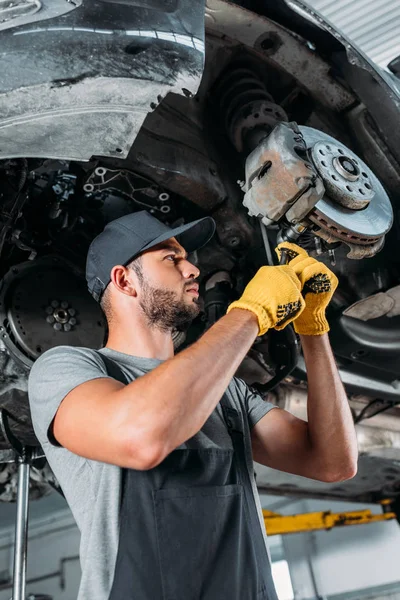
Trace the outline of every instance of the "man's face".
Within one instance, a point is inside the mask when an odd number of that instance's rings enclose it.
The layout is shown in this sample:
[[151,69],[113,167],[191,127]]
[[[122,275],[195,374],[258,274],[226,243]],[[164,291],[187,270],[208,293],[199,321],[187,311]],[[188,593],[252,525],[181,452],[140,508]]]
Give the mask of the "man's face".
[[184,249],[174,237],[143,253],[141,259],[141,275],[139,275],[139,282],[138,297],[140,306],[147,318],[149,325],[165,331],[169,331],[175,328],[181,330],[186,328],[199,313],[198,296],[198,284],[194,281],[199,275],[199,270],[187,260],[187,255]]

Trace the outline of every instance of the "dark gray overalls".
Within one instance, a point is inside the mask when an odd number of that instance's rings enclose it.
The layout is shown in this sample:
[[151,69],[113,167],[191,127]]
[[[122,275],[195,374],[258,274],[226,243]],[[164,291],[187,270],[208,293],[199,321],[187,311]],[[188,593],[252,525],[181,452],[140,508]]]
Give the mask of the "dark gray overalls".
[[[233,449],[179,449],[171,452],[161,464],[147,471],[124,469],[121,504],[119,545],[112,589],[108,600],[278,600],[271,575],[271,568],[262,533],[246,464],[242,415],[234,408],[223,402],[222,407],[225,422],[232,440]],[[108,357],[100,354],[110,376],[127,383],[117,364]]]

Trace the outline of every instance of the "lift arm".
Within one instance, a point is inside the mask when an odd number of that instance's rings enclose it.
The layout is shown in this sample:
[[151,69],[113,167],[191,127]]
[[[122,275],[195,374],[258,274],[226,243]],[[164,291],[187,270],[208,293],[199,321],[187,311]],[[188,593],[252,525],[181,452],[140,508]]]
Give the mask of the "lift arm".
[[334,527],[356,525],[385,521],[396,518],[396,513],[384,511],[389,505],[387,501],[383,501],[383,506],[384,512],[381,514],[374,514],[369,510],[352,511],[340,513],[333,513],[330,511],[325,511],[293,515],[286,516],[263,509],[264,522],[268,535],[275,535],[320,530],[329,530]]

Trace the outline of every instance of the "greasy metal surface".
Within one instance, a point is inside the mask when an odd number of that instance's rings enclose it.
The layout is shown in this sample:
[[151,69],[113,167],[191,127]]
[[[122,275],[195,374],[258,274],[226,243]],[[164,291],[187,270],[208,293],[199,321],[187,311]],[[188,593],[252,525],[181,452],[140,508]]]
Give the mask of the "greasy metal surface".
[[[0,502],[15,502],[17,497],[17,484],[18,480],[17,467],[15,460],[15,453],[12,451],[4,450],[0,452]],[[49,494],[54,488],[58,489],[58,484],[55,479],[54,475],[47,464],[43,469],[39,469],[32,467],[30,472],[29,495],[31,500],[37,499]],[[10,458],[7,457],[7,453],[10,454]]]
[[[67,0],[17,0],[17,2],[14,0],[9,3],[11,6],[9,10],[14,12],[13,18],[4,18],[5,15],[0,10],[0,31],[2,31],[29,23],[37,23],[43,20],[61,16],[74,10],[82,4],[82,0],[75,0],[71,2]],[[25,11],[22,9],[30,5],[36,5],[39,10]],[[21,6],[20,11],[14,8],[20,4]],[[11,11],[7,16],[9,17],[12,13]]]
[[208,146],[201,106],[192,99],[175,95],[168,95],[157,110],[147,116],[131,150],[128,160],[133,166],[134,170],[152,179],[156,179],[158,184],[178,194],[206,210],[212,210],[226,198],[227,193],[221,180],[220,167],[216,160],[212,148]]
[[[24,366],[17,363],[10,355],[2,341],[0,341],[0,407],[5,408],[12,417],[10,420],[10,427],[15,436],[25,444],[36,446],[39,443],[34,433],[30,413],[27,392],[28,375],[29,371]],[[1,452],[10,448],[10,444],[3,437],[0,432],[0,463],[5,462]],[[0,499],[2,493],[0,488]],[[0,485],[1,483],[1,474],[0,476]]]
[[308,161],[300,157],[297,150],[305,145],[301,135],[284,123],[279,123],[272,132],[249,156],[246,161],[246,191],[243,202],[250,215],[264,217],[269,221],[275,222],[280,220],[291,207],[295,215],[290,215],[293,220],[299,220],[309,212],[322,196],[324,191],[321,181]]
[[380,180],[384,181],[385,189],[396,197],[400,188],[400,156],[396,157],[394,153],[384,141],[376,123],[372,120],[366,107],[361,104],[350,111],[347,116],[347,120],[352,131],[353,137],[357,140],[359,148],[362,148],[364,160],[369,164],[373,165],[375,174]]
[[213,90],[213,94],[218,102],[220,114],[230,139],[238,152],[248,152],[254,149],[255,145],[249,144],[247,139],[253,130],[261,130],[262,134],[269,133],[279,121],[288,121],[288,117],[284,109],[273,101],[272,97],[259,75],[250,68],[234,62],[220,76]]
[[0,21],[5,22],[10,21],[20,16],[26,16],[33,15],[39,11],[42,7],[40,0],[15,0],[12,2],[2,2],[2,7],[0,4]]
[[342,52],[337,49],[332,56],[332,61],[335,69],[338,69],[344,79],[358,97],[361,103],[368,107],[369,117],[377,124],[378,135],[391,151],[399,162],[400,156],[400,129],[393,127],[393,123],[398,122],[400,114],[400,94],[398,84],[384,70],[379,67],[353,44],[350,40],[341,30],[337,29],[317,12],[312,10],[309,5],[301,0],[291,0],[291,8],[300,8],[301,14],[309,15],[310,20],[317,23],[336,40],[342,45]]
[[[95,0],[86,0],[84,4],[60,18],[46,19],[43,23],[28,25],[3,32],[0,41],[0,67],[2,74],[0,85],[0,157],[19,156],[53,157],[77,160],[88,160],[94,155],[126,157],[136,135],[147,113],[155,109],[164,95],[171,91],[179,93],[196,93],[203,70],[204,55],[203,6],[201,2],[192,5],[188,0],[181,1],[176,12],[150,11],[137,7],[134,11],[127,5],[100,3]],[[142,22],[146,20],[146,36],[142,35]]]
[[133,212],[138,205],[144,210],[148,210],[151,214],[161,219],[174,216],[171,206],[172,200],[170,194],[164,189],[153,182],[125,169],[111,169],[104,167],[96,167],[90,174],[83,186],[83,190],[95,201],[102,205],[101,210],[107,222]]
[[[55,257],[49,257],[21,264],[11,270],[2,281],[0,317],[0,333],[4,342],[13,356],[25,366],[30,367],[41,354],[52,347],[61,345],[101,347],[105,334],[105,323],[104,316],[99,306],[89,295],[84,277],[80,277],[63,262]],[[64,311],[63,303],[67,304],[65,308],[74,311],[68,318],[71,325],[67,330],[58,323],[48,320],[53,315],[45,309]]]
[[[340,112],[351,106],[355,100],[351,92],[335,80],[328,64],[324,62],[320,56],[300,38],[294,35],[287,29],[263,16],[258,15],[235,4],[221,0],[207,0],[206,9],[206,32],[212,37],[221,37],[245,44],[260,54],[268,63],[278,66],[301,82],[304,87],[324,106]],[[272,35],[275,39],[273,51],[263,48],[263,42]],[[269,8],[268,4],[264,5]]]
[[288,121],[287,115],[283,108],[273,102],[263,101],[261,102],[256,102],[251,106],[251,110],[242,110],[240,115],[237,115],[235,122],[231,124],[232,138],[236,148],[240,153],[245,149],[245,140],[249,133],[263,126],[269,131],[280,121]]

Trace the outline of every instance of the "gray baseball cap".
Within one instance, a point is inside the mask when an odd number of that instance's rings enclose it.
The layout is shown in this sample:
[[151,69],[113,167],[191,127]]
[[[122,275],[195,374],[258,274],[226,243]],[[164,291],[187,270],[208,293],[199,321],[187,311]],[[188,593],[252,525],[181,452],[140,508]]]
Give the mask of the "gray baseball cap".
[[112,268],[116,265],[126,265],[143,251],[147,250],[168,239],[175,237],[188,253],[197,250],[206,244],[212,237],[216,229],[215,221],[210,217],[206,217],[181,226],[176,228],[171,228],[154,217],[146,211],[138,211],[124,216],[108,223],[103,231],[92,242],[88,251],[86,267],[86,277],[89,291],[96,301],[100,301],[102,294],[109,283]]

